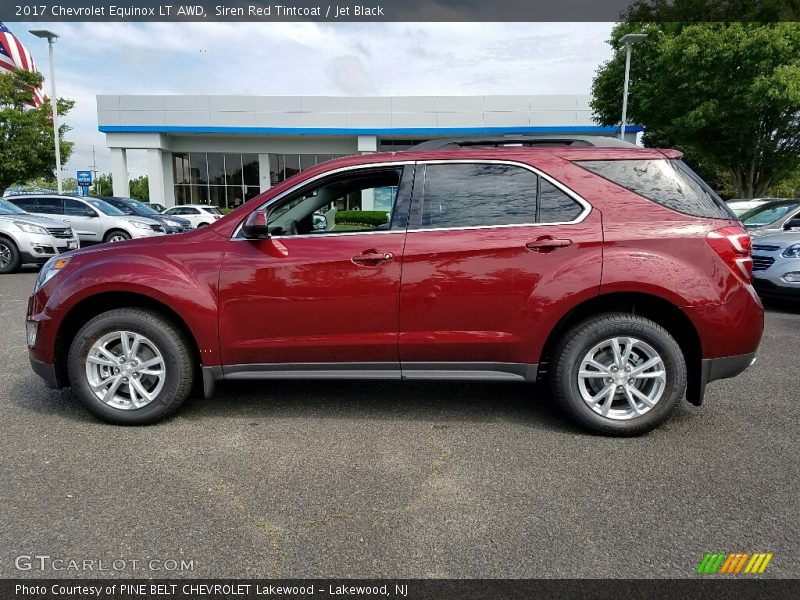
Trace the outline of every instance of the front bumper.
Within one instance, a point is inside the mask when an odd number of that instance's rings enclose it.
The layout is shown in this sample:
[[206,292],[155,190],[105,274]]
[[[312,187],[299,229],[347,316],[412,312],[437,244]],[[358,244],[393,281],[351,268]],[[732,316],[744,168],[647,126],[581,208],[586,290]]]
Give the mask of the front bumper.
[[796,284],[790,284],[786,283],[780,284],[767,279],[753,278],[753,285],[759,295],[768,298],[793,299],[800,300],[800,285]]
[[19,246],[22,264],[36,264],[41,265],[54,256],[80,247],[80,243],[77,237],[67,238],[58,238],[48,235],[40,235],[32,234],[26,236],[20,240]]
[[54,389],[58,389],[63,386],[59,385],[55,367],[55,365],[38,360],[31,356],[30,355],[29,359],[33,371],[43,379],[48,388]]

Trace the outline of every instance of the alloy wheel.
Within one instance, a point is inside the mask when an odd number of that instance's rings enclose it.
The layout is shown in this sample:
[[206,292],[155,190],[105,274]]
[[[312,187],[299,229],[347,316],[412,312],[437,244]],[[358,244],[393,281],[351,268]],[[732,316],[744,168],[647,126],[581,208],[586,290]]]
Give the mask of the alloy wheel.
[[107,334],[98,339],[89,350],[86,360],[86,377],[92,391],[97,398],[109,406],[124,410],[135,410],[148,405],[159,395],[166,381],[166,363],[160,350],[151,340],[138,333],[127,331],[117,331]]
[[652,346],[641,340],[631,337],[615,337],[603,341],[589,350],[581,361],[578,376],[578,387],[583,401],[595,412],[604,417],[615,420],[626,420],[638,417],[648,412],[658,403],[666,387],[666,369],[662,358]]
[[12,257],[11,248],[4,242],[0,240],[0,269],[6,268],[11,263]]

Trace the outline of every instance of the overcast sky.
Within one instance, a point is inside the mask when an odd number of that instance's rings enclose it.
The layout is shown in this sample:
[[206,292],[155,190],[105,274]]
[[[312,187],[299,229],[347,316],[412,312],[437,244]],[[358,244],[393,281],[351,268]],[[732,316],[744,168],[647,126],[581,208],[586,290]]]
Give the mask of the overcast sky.
[[[104,135],[97,131],[95,94],[353,95],[456,95],[589,93],[594,72],[611,54],[607,43],[612,23],[446,23],[334,24],[300,23],[260,24],[221,23],[6,23],[33,55],[41,72],[48,76],[47,43],[27,33],[30,28],[49,28],[61,36],[55,47],[57,95],[76,100],[76,105],[65,121],[74,129],[67,136],[76,145],[64,176],[91,165],[91,145],[96,146],[98,171],[111,170]],[[144,151],[129,151],[129,168],[133,176],[144,173]]]

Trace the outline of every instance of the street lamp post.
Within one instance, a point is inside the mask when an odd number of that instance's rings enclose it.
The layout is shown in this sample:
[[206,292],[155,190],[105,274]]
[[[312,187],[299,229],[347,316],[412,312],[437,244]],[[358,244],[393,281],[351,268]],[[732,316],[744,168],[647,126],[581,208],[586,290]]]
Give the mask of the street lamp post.
[[57,110],[57,101],[55,77],[54,54],[53,48],[55,41],[59,36],[54,32],[47,30],[30,30],[30,33],[39,38],[47,39],[49,48],[49,59],[51,90],[51,98],[52,116],[54,132],[55,148],[57,186],[59,195],[63,193],[62,182],[60,150],[59,129]]
[[620,38],[621,42],[625,43],[626,47],[626,57],[624,81],[621,127],[620,132],[620,139],[624,139],[625,133],[627,114],[627,103],[629,83],[629,76],[632,44],[647,38],[647,34],[627,34]]

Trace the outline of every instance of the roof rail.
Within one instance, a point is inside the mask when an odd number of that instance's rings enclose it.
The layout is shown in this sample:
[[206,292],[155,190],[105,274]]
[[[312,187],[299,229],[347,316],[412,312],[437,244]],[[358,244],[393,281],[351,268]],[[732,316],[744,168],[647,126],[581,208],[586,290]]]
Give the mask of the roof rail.
[[535,147],[544,146],[593,147],[638,147],[634,144],[617,138],[603,136],[579,135],[575,136],[563,135],[515,135],[490,135],[459,138],[445,138],[429,140],[411,147],[408,151],[424,151],[444,149],[454,149],[472,147]]

